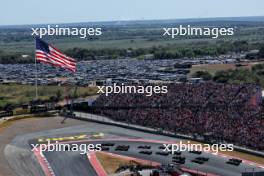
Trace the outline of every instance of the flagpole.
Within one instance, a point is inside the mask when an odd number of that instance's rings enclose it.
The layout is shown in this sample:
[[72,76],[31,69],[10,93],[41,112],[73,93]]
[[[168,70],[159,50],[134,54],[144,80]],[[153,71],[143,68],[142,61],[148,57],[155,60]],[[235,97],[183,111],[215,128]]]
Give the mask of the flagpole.
[[37,88],[38,82],[37,84],[38,79],[38,75],[37,64],[37,60],[35,55],[35,98],[37,101],[38,97],[38,86]]

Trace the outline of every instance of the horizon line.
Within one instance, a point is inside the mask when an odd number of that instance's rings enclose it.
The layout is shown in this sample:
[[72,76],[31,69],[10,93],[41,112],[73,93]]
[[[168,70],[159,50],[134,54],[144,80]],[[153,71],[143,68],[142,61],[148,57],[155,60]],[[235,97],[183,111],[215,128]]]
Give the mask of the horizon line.
[[64,24],[62,25],[69,24],[73,24],[92,23],[101,23],[126,22],[135,22],[154,21],[162,21],[177,20],[181,21],[182,20],[202,20],[219,19],[238,18],[252,18],[263,17],[264,19],[264,15],[258,15],[256,16],[225,16],[207,17],[203,17],[185,18],[170,18],[152,19],[126,19],[128,20],[124,19],[117,20],[119,19],[113,20],[100,20],[81,22],[60,22],[42,23],[37,23],[25,24],[27,23],[21,24],[8,24],[0,25],[0,27],[11,27],[28,26],[45,25],[49,25]]

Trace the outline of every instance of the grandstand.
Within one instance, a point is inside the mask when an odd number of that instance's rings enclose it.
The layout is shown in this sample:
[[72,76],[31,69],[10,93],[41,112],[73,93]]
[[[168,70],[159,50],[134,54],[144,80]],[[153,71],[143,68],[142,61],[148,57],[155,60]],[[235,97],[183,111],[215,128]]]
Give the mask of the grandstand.
[[228,142],[258,150],[264,150],[264,143],[259,141],[264,141],[264,133],[262,129],[264,122],[263,115],[264,109],[262,103],[262,95],[261,88],[254,84],[228,84],[206,83],[192,84],[182,83],[176,84],[168,84],[168,94],[156,94],[150,97],[147,97],[141,94],[112,94],[108,96],[102,95],[93,103],[93,112],[109,117],[114,120],[134,124],[155,128],[161,128],[164,130],[182,134],[193,135],[221,142]]

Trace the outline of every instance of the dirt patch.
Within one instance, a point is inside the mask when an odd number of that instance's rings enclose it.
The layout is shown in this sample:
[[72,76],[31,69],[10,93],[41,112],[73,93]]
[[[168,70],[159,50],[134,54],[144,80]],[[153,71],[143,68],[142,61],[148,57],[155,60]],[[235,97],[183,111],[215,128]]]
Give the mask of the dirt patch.
[[100,152],[96,153],[96,156],[100,163],[107,173],[108,174],[114,174],[117,169],[122,165],[127,164],[129,164],[129,161],[127,160],[115,157],[102,153],[98,153]]
[[261,62],[254,62],[244,63],[239,66],[238,66],[235,64],[205,64],[197,65],[193,65],[190,71],[189,77],[190,76],[196,72],[199,71],[207,71],[212,74],[214,74],[218,71],[225,71],[231,69],[251,69],[252,67],[253,66],[257,64],[262,64],[264,63],[263,61]]
[[152,164],[150,163],[149,165],[145,163],[143,163],[137,160],[138,161],[134,161],[130,159],[116,156],[114,156],[110,154],[102,152],[98,152],[97,151],[96,156],[98,160],[101,164],[102,166],[109,175],[115,174],[117,169],[121,167],[119,166],[126,166],[131,165],[135,166],[139,165],[144,166],[151,166]]

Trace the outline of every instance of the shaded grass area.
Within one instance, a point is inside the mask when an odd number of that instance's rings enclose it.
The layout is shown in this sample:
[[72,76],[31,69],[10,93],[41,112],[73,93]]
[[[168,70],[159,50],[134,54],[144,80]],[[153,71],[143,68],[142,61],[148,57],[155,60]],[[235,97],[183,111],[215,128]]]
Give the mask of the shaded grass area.
[[[21,104],[28,103],[33,100],[35,99],[35,86],[31,85],[8,84],[1,84],[0,87],[0,107],[3,107],[8,104]],[[39,99],[44,100],[48,100],[52,98],[53,97],[57,98],[60,100],[64,99],[67,96],[73,96],[74,92],[74,87],[72,86],[67,88],[64,86],[38,86],[38,93]],[[76,96],[79,97],[85,97],[87,96],[96,94],[98,88],[94,87],[78,87],[77,89]]]

